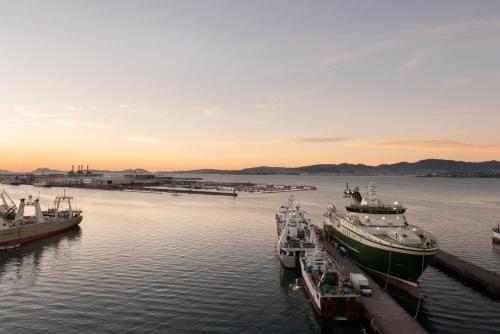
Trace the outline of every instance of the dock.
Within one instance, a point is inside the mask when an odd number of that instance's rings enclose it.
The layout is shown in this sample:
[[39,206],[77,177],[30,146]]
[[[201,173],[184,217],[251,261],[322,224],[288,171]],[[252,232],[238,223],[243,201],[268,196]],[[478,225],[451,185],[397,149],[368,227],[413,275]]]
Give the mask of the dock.
[[237,193],[235,190],[229,191],[220,190],[214,189],[209,189],[203,190],[205,189],[187,188],[181,188],[159,187],[146,187],[142,189],[148,190],[153,192],[157,192],[161,193],[162,192],[182,194],[196,194],[207,195],[228,196],[237,197]]
[[500,298],[500,275],[495,272],[487,270],[442,250],[439,250],[434,257],[432,264],[436,267],[451,272],[464,280],[482,288],[486,292],[496,298]]
[[317,186],[300,184],[275,184],[246,182],[228,181],[214,181],[192,176],[188,177],[162,173],[153,173],[143,170],[134,170],[118,172],[102,172],[90,170],[88,164],[86,171],[82,165],[78,165],[76,172],[73,165],[69,172],[54,172],[45,174],[23,173],[13,173],[6,175],[0,175],[0,182],[12,185],[31,185],[43,187],[66,187],[105,190],[148,192],[160,193],[191,194],[237,197],[239,193],[259,193],[263,194],[274,193],[317,190]]
[[[398,334],[402,333],[411,334],[421,334],[428,333],[416,319],[410,315],[381,287],[372,279],[370,279],[370,286],[372,290],[372,296],[360,296],[360,302],[364,318],[368,320],[372,331],[381,334]],[[340,267],[343,274],[348,277],[350,273],[361,273],[367,277],[369,277],[350,257],[342,255],[339,250],[331,242],[325,241],[325,250],[336,260]]]

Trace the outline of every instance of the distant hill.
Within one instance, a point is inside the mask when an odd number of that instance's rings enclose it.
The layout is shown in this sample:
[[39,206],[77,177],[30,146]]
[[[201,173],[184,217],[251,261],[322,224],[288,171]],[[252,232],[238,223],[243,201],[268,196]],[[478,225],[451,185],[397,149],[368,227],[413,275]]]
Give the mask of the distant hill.
[[[150,174],[152,173],[144,169],[138,168],[136,169],[128,169],[115,171],[111,170],[102,170],[90,169],[89,171],[96,173],[111,173],[130,174],[136,173],[141,174]],[[35,169],[31,173],[38,174],[60,173],[66,173],[69,171],[64,171],[56,170],[44,167],[43,167]],[[86,171],[85,168],[84,171]]]
[[91,169],[90,171],[94,172],[95,173],[111,173],[130,174],[135,174],[133,173],[142,174],[152,174],[152,172],[146,170],[141,168],[136,168],[138,169],[129,169],[113,171],[114,170],[97,170]]
[[470,162],[436,159],[427,159],[411,163],[407,162],[403,162],[392,164],[383,164],[375,166],[360,164],[349,164],[345,163],[339,164],[322,164],[298,167],[278,167],[262,166],[237,170],[202,169],[185,171],[179,171],[179,173],[218,174],[251,175],[260,175],[283,174],[289,175],[310,174],[356,175],[422,175],[446,172],[471,173],[488,172],[500,172],[500,161]]
[[46,167],[40,167],[42,168],[38,168],[32,171],[32,173],[37,174],[41,174],[58,173],[65,173],[64,171],[56,170],[51,169]]

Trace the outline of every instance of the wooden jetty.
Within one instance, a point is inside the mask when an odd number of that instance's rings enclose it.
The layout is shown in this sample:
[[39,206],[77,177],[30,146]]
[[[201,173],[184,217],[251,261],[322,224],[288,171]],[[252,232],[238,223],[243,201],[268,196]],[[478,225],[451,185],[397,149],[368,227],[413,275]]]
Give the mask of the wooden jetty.
[[[376,333],[385,334],[401,334],[399,333],[413,334],[428,333],[416,319],[410,315],[382,288],[372,279],[370,279],[370,285],[372,292],[372,296],[360,296],[360,302],[364,318],[368,320],[372,331]],[[325,250],[336,260],[345,276],[349,276],[350,273],[361,273],[369,277],[350,257],[342,255],[339,250],[334,246],[332,242],[325,241]]]
[[500,298],[500,275],[494,272],[485,269],[442,250],[439,250],[434,257],[432,264],[437,267],[453,273],[466,281],[473,283],[473,284],[482,288],[491,295],[496,298]]

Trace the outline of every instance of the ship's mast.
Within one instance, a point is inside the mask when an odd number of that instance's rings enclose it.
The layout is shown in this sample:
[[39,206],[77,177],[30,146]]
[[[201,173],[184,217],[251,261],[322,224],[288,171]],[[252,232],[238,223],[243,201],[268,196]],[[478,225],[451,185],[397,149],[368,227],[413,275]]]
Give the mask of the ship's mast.
[[0,216],[5,217],[7,217],[12,214],[15,214],[17,207],[13,200],[11,198],[4,189],[0,193],[1,201],[2,199],[2,204],[0,204]]
[[292,195],[291,194],[288,200],[288,206],[290,210],[293,210],[294,206],[294,196]]
[[17,222],[22,221],[24,217],[24,215],[25,199],[23,198],[20,200],[20,204],[16,213],[15,219],[13,219]]
[[374,184],[372,183],[371,182],[368,186],[368,200],[370,205],[376,204],[377,203],[376,194],[376,188]]
[[43,214],[40,205],[38,197],[36,200],[35,198],[34,204],[33,204],[35,208],[35,214],[37,223],[39,223],[43,221]]
[[35,220],[38,224],[39,223],[44,221],[43,214],[40,206],[39,199],[35,199],[34,201],[32,195],[29,195],[29,200],[27,201],[23,198],[21,201],[14,220],[16,222],[21,222],[24,218],[24,210],[26,205],[35,207]]

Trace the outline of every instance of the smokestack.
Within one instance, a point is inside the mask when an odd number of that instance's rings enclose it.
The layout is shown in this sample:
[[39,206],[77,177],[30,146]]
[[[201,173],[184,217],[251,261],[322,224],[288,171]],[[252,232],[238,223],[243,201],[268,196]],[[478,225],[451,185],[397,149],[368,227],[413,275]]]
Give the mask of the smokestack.
[[74,165],[73,163],[71,173],[74,173]]
[[89,165],[87,163],[87,175],[89,172]]

